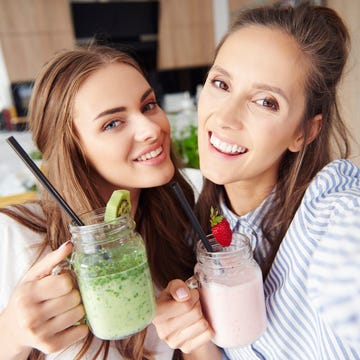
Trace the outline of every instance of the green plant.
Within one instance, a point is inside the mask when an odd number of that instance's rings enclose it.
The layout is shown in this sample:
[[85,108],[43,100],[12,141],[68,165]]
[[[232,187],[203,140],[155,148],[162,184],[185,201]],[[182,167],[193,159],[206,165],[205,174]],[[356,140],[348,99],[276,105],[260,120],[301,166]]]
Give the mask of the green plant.
[[42,158],[42,153],[38,150],[32,150],[29,154],[30,158],[34,160],[41,160]]
[[173,136],[173,140],[172,140],[175,150],[178,154],[182,160],[185,167],[194,168],[198,169],[199,167],[198,142],[197,144],[197,127],[194,125],[189,125],[181,131],[179,136]]
[[[27,191],[31,191],[36,192],[38,189],[37,183],[31,178],[31,180],[28,180],[24,181],[23,185]],[[35,161],[41,161],[42,159],[42,153],[38,150],[33,150],[29,152],[29,154],[30,158]]]

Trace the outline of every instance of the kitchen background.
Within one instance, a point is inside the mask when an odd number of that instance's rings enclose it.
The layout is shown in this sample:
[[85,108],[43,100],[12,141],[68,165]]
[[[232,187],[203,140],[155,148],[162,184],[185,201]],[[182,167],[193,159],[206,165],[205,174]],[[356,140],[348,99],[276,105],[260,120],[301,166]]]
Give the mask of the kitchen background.
[[[194,168],[198,167],[196,133],[196,100],[216,45],[226,30],[233,15],[241,8],[266,3],[294,3],[301,0],[145,0],[72,1],[68,0],[0,0],[0,206],[14,200],[13,195],[20,201],[33,195],[34,182],[32,176],[6,143],[5,138],[13,134],[35,160],[41,157],[32,144],[30,135],[26,129],[27,102],[31,92],[32,83],[43,63],[57,50],[94,41],[129,50],[142,62],[157,93],[162,106],[167,112],[172,125],[174,142],[183,158],[186,167]],[[352,159],[360,166],[360,117],[357,104],[360,80],[360,1],[346,0],[314,0],[315,3],[322,3],[335,9],[342,15],[350,28],[352,39],[352,50],[345,80],[342,85],[341,94],[342,110],[355,138]]]

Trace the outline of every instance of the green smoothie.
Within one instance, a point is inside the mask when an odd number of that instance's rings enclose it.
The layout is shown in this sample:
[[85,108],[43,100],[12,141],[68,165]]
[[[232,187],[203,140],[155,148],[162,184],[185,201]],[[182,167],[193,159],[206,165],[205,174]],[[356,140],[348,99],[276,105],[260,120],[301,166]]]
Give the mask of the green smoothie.
[[89,327],[96,337],[103,339],[122,339],[143,329],[151,322],[155,309],[155,300],[152,283],[144,246],[134,246],[134,242],[128,246],[122,246],[118,248],[108,249],[102,252],[97,250],[96,254],[84,254],[74,259],[74,268],[76,273]]

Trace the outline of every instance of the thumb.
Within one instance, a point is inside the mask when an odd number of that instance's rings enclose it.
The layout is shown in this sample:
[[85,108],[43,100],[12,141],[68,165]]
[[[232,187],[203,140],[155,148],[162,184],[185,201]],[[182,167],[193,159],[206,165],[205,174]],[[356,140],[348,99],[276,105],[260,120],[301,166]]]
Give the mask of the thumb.
[[188,300],[190,297],[190,291],[186,283],[179,279],[177,279],[170,282],[167,287],[167,291],[170,296],[175,300],[179,302],[183,302]]
[[40,279],[51,274],[53,268],[57,265],[63,261],[71,254],[73,247],[72,241],[68,241],[61,245],[57,250],[53,251],[48,254],[40,261],[33,266],[26,274],[23,279],[23,282],[26,282],[35,280]]

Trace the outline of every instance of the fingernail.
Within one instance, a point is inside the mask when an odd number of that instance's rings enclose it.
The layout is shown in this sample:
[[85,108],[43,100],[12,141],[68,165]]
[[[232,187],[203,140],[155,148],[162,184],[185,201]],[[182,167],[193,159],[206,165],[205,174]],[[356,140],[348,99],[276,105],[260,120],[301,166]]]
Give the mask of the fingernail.
[[181,300],[187,297],[188,297],[188,293],[186,289],[182,287],[183,288],[180,288],[176,290],[176,294],[179,300]]
[[61,245],[58,249],[59,249],[63,248],[67,246],[72,242],[69,240],[67,241]]

